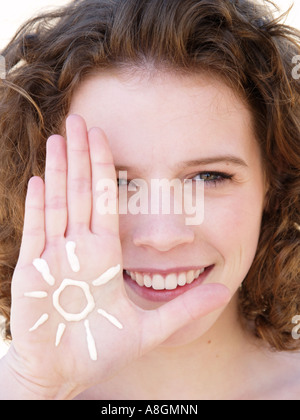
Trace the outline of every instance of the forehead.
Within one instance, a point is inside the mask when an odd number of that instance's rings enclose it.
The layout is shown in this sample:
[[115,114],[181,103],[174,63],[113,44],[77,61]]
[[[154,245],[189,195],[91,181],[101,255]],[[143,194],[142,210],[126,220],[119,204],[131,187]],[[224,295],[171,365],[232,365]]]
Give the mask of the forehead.
[[118,74],[98,73],[83,82],[75,92],[71,104],[70,113],[77,113],[85,118],[88,128],[99,126],[106,132],[117,164],[133,163],[146,165],[159,161],[171,163],[195,158],[202,154],[207,157],[218,152],[229,154],[239,152],[245,159],[255,144],[252,127],[251,115],[243,101],[229,88],[223,83],[205,75],[182,76],[169,73],[151,74],[135,74],[130,77]]

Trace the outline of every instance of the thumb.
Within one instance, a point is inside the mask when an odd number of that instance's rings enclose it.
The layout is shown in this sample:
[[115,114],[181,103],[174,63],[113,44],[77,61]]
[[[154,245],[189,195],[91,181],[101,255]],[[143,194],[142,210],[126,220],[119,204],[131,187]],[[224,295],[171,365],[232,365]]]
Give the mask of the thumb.
[[143,327],[144,333],[142,346],[143,350],[148,351],[166,340],[177,331],[193,321],[205,316],[214,311],[223,307],[230,301],[231,297],[230,291],[226,286],[219,284],[208,284],[199,286],[185,293],[155,310],[146,312],[144,316]]

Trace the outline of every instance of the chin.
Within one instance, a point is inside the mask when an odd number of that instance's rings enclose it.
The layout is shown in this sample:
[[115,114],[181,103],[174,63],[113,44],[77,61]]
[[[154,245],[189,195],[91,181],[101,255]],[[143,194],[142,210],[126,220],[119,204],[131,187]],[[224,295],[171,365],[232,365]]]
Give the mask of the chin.
[[212,330],[220,319],[221,316],[225,309],[223,309],[214,312],[198,320],[194,321],[185,327],[179,330],[174,334],[168,338],[165,342],[160,345],[161,348],[171,348],[182,347],[187,346],[194,343],[198,341],[201,342],[209,342],[210,338]]

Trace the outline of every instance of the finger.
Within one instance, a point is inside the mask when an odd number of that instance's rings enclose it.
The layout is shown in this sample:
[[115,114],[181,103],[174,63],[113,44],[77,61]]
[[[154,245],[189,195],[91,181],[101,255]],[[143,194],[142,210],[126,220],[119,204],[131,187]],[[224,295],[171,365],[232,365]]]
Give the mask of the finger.
[[94,128],[89,131],[89,143],[91,160],[92,174],[93,204],[92,208],[91,231],[96,234],[100,235],[104,233],[104,232],[115,235],[119,235],[118,197],[118,189],[117,185],[116,172],[111,151],[110,150],[108,142],[104,133],[100,128]]
[[84,119],[76,115],[72,115],[67,118],[66,124],[67,140],[67,162],[68,166],[67,185],[68,222],[67,233],[77,233],[90,228],[91,208],[92,204],[91,177],[90,158],[86,125]]
[[154,347],[165,341],[176,332],[190,323],[215,311],[225,306],[230,300],[231,296],[228,288],[220,284],[206,284],[193,289],[187,292],[157,309],[157,310],[148,312],[146,315],[145,335],[146,339],[145,347]]
[[44,205],[44,183],[42,179],[38,177],[32,177],[29,182],[25,206],[25,213],[23,233],[18,265],[25,266],[32,263],[34,259],[40,256],[43,252],[45,245],[45,228]]
[[62,137],[57,135],[49,137],[47,144],[47,153],[45,177],[45,220],[46,240],[49,241],[64,236],[67,225],[67,200],[66,196],[67,180],[67,165],[66,146],[65,139]]

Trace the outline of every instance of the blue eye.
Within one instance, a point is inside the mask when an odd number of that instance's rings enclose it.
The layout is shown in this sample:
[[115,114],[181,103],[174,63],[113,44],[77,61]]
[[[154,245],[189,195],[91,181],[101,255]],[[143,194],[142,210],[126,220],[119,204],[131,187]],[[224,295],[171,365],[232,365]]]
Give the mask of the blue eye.
[[198,174],[193,178],[192,179],[196,181],[201,180],[205,182],[205,184],[216,186],[219,184],[224,183],[224,182],[232,179],[233,175],[221,173],[219,172],[212,172],[206,171],[208,172],[202,172]]

